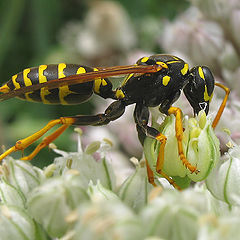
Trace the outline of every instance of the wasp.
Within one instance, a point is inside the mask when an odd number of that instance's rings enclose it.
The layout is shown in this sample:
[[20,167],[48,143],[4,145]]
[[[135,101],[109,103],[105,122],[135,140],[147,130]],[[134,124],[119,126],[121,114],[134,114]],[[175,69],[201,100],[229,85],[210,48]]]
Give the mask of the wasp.
[[[157,54],[149,57],[141,57],[135,65],[120,66],[101,68],[93,68],[81,65],[60,63],[61,64],[43,65],[32,68],[28,68],[15,75],[6,83],[0,89],[0,101],[15,97],[28,101],[39,102],[46,104],[79,104],[88,100],[94,93],[105,99],[109,98],[114,100],[107,108],[104,113],[93,115],[79,115],[67,117],[62,117],[51,121],[44,127],[30,136],[16,142],[16,144],[0,155],[0,161],[8,155],[16,151],[23,150],[37,140],[56,125],[60,125],[58,129],[43,140],[30,155],[22,158],[22,160],[30,160],[43,148],[47,146],[61,134],[71,125],[91,125],[96,126],[105,125],[121,117],[124,113],[126,106],[131,104],[135,104],[134,117],[139,139],[142,144],[146,136],[156,139],[161,143],[160,149],[156,165],[156,171],[164,176],[162,169],[164,158],[164,149],[167,139],[162,133],[148,124],[149,118],[149,107],[154,107],[159,106],[159,111],[167,115],[174,114],[176,118],[175,130],[178,143],[178,152],[183,165],[193,173],[198,173],[198,169],[190,164],[184,155],[182,143],[183,132],[181,110],[173,105],[183,91],[195,114],[202,110],[208,113],[215,85],[225,90],[225,96],[213,122],[211,127],[215,128],[221,116],[227,101],[230,90],[220,83],[215,83],[213,75],[208,67],[204,66],[196,66],[190,69],[188,64],[183,60],[173,55]],[[118,75],[126,75],[125,79],[120,87],[114,89],[109,78]],[[149,182],[154,185],[153,172],[147,165]]]

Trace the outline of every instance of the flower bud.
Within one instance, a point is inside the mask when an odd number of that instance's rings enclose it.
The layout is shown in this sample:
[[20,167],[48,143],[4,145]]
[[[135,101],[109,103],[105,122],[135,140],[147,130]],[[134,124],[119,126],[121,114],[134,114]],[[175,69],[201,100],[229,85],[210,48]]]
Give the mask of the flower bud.
[[191,2],[194,6],[198,7],[199,11],[200,9],[204,15],[209,18],[214,20],[218,20],[220,21],[224,19],[225,20],[230,16],[231,6],[231,5],[228,0],[191,0]]
[[152,200],[140,213],[140,217],[143,221],[144,231],[147,236],[157,236],[166,239],[176,240],[183,239],[193,240],[196,239],[198,227],[198,223],[197,221],[199,212],[195,208],[188,204],[184,200],[184,194],[185,193],[171,190],[163,191],[161,195]]
[[200,225],[197,239],[211,240],[213,239],[224,240],[228,239],[229,240],[233,239],[237,239],[240,234],[239,226],[240,224],[239,214],[238,216],[226,215],[222,217],[217,216],[209,214],[208,215],[202,216],[199,221],[199,225]]
[[65,234],[68,228],[70,223],[66,221],[66,218],[70,212],[83,202],[89,199],[88,195],[81,185],[81,179],[73,170],[68,170],[70,171],[60,178],[61,177],[55,177],[47,180],[40,186],[35,188],[29,196],[28,203],[28,210],[31,215],[37,222],[41,224],[48,234],[52,237],[60,237]]
[[[14,192],[9,188],[15,188],[16,192],[22,196],[20,197],[26,200],[27,196],[28,193],[33,189],[40,184],[41,180],[45,178],[42,170],[36,167],[34,167],[28,162],[23,161],[19,160],[15,160],[11,158],[9,158],[4,161],[4,163],[1,168],[2,170],[2,181],[9,185],[8,190]],[[2,188],[4,185],[3,183]]]
[[1,203],[7,204],[15,206],[18,206],[23,208],[25,207],[26,199],[23,195],[21,191],[20,191],[12,185],[8,183],[3,179],[2,180],[0,183],[0,195]]
[[[210,117],[206,118],[205,112],[201,110],[197,118],[190,118],[184,117],[183,122],[183,127],[184,129],[182,142],[184,154],[189,162],[199,170],[199,174],[193,173],[185,167],[180,159],[178,151],[178,146],[175,129],[175,119],[174,115],[170,115],[165,119],[164,123],[160,126],[155,123],[152,124],[163,133],[167,138],[164,153],[164,159],[163,172],[169,176],[173,177],[178,185],[178,181],[183,183],[180,184],[189,183],[189,179],[196,182],[204,180],[208,175],[218,160],[220,155],[219,142],[214,133],[211,124]],[[144,145],[144,152],[150,166],[156,175],[160,176],[156,171],[156,163],[159,152],[160,143],[154,139],[150,138],[146,138]]]
[[240,146],[235,146],[229,149],[228,153],[223,157],[221,159],[216,168],[212,171],[207,180],[206,183],[208,189],[216,198],[225,202],[230,205],[235,205],[240,206],[240,187],[239,189],[240,181],[240,177],[239,173],[240,165]]
[[143,239],[143,234],[141,222],[139,218],[125,205],[121,201],[104,200],[106,201],[94,202],[91,205],[89,202],[85,204],[80,206],[77,212],[78,218],[75,226],[73,231],[74,235],[73,240],[80,240],[78,239],[91,240],[93,239],[98,240],[103,240],[122,239],[126,240],[139,239]]
[[[55,171],[54,175],[63,175],[71,169],[79,171],[79,178],[81,178],[81,182],[84,187],[87,188],[90,181],[91,181],[95,184],[97,184],[98,179],[104,187],[114,191],[115,187],[115,176],[111,165],[106,157],[105,152],[107,148],[107,143],[105,142],[100,143],[99,141],[94,142],[88,146],[83,153],[81,143],[79,138],[79,152],[75,153],[69,153],[55,149],[54,151],[62,156],[55,159],[54,163],[56,167],[56,171]],[[97,161],[92,155],[96,152],[100,155],[101,159]]]
[[0,236],[1,240],[8,240],[12,239],[23,240],[27,240],[36,239],[35,232],[36,232],[35,225],[33,221],[26,213],[23,209],[14,206],[4,205],[0,205]]
[[96,185],[94,185],[92,181],[90,181],[89,186],[87,190],[88,196],[89,194],[90,199],[92,202],[96,202],[106,200],[120,200],[117,195],[116,195],[111,191],[110,190],[103,187],[99,180],[98,180]]
[[217,23],[209,21],[203,21],[201,13],[192,7],[187,10],[184,14],[177,18],[175,22],[166,24],[162,35],[163,37],[160,42],[165,51],[170,52],[174,51],[191,59],[192,63],[195,65],[202,65],[204,60],[204,65],[211,66],[211,69],[216,70],[218,69],[218,62],[219,52],[221,52],[224,47],[224,38],[223,31]]
[[[223,70],[234,71],[239,67],[240,63],[240,57],[236,51],[236,50],[233,46],[233,45],[228,42],[229,43],[226,43],[224,48],[219,57],[219,61]],[[226,79],[228,84],[232,84],[231,83],[230,79],[223,78]],[[231,85],[230,86],[231,88]]]
[[138,211],[144,206],[147,204],[147,200],[149,191],[153,188],[151,184],[149,184],[146,172],[146,167],[143,166],[146,164],[138,164],[134,173],[129,176],[124,182],[121,186],[118,193],[119,196],[122,200],[125,203],[130,207],[135,210]]

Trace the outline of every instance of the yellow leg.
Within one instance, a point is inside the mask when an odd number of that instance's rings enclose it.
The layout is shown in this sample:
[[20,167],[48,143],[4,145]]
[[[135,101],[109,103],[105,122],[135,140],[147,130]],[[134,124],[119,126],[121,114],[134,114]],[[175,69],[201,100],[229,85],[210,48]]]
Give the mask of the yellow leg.
[[228,97],[230,93],[230,89],[225,86],[224,85],[219,83],[215,83],[215,85],[221,88],[225,91],[225,96],[223,100],[221,105],[220,106],[216,116],[215,117],[215,118],[212,124],[213,129],[215,128],[218,123],[220,119],[222,114],[227,102]]
[[164,134],[159,133],[157,137],[156,135],[156,139],[161,143],[158,155],[156,166],[156,170],[159,174],[159,171],[163,168],[164,160],[164,151],[167,139],[166,136],[162,135]]
[[175,181],[171,178],[161,170],[158,172],[158,173],[162,175],[172,186],[180,191],[183,190],[174,182]]
[[177,141],[178,143],[178,152],[181,160],[184,166],[190,170],[193,174],[193,172],[197,174],[199,172],[196,167],[190,164],[186,158],[183,152],[183,148],[182,144],[183,134],[182,120],[181,113],[181,109],[176,107],[170,107],[168,111],[169,114],[174,114],[176,118],[175,128]]
[[[153,185],[154,187],[158,187],[157,186],[154,180],[154,174],[149,165],[147,159],[145,159],[146,163],[147,171],[148,179],[149,183]],[[161,177],[163,177],[175,188],[179,190],[183,190],[173,181],[175,180],[172,179],[166,174],[161,170],[163,169],[158,169],[157,172],[163,176]]]
[[54,132],[50,135],[45,138],[34,150],[30,155],[26,156],[21,158],[21,160],[27,161],[31,160],[38,154],[40,150],[47,146],[57,138],[67,129],[69,125],[67,125],[65,124],[60,127]]
[[[181,188],[166,174],[162,171],[162,170],[164,163],[164,151],[167,139],[163,134],[159,133],[157,137],[156,135],[156,139],[161,142],[161,143],[158,156],[156,165],[156,169],[157,173],[158,173],[164,177],[168,182],[176,188],[176,189],[181,190]],[[150,183],[154,186],[156,186],[155,182],[154,181],[154,174],[150,167],[149,166],[147,159],[146,160],[147,168],[148,178]]]
[[146,163],[147,173],[149,183],[153,185],[154,187],[158,187],[157,186],[154,180],[154,174],[149,165],[147,159],[145,159]]
[[52,128],[57,125],[60,124],[66,125],[68,126],[73,124],[75,120],[74,118],[70,117],[63,117],[58,119],[50,121],[47,125],[37,132],[26,138],[20,140],[16,142],[15,146],[12,147],[6,151],[1,155],[0,156],[0,161],[1,161],[7,156],[13,152],[20,151],[18,150],[23,150],[26,148],[41,137]]

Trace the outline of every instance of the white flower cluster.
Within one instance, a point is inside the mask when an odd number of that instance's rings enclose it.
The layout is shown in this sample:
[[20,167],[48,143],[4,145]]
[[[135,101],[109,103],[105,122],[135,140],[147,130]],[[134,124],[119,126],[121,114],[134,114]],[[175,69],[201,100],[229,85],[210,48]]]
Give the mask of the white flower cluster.
[[[237,175],[240,159],[240,149],[237,147],[230,150],[225,161],[218,164],[216,173],[214,169],[207,182],[208,191],[204,185],[199,185],[180,192],[174,189],[163,189],[161,185],[155,188],[149,184],[144,163],[135,161],[136,170],[123,182],[118,187],[115,181],[120,169],[113,169],[110,160],[105,157],[109,148],[106,141],[100,142],[92,142],[83,152],[79,141],[79,151],[75,153],[70,153],[54,150],[63,156],[55,159],[54,163],[48,166],[43,171],[27,162],[6,158],[1,168],[0,197],[0,232],[1,240],[16,239],[21,240],[30,239],[43,240],[47,239],[76,240],[105,240],[120,239],[124,240],[177,239],[187,239],[191,240],[198,239],[235,239],[239,234],[240,193],[238,188],[240,179]],[[185,119],[186,126],[195,125],[190,129],[186,130],[190,136],[188,142],[189,153],[198,150],[192,155],[192,160],[195,159],[204,176],[211,170],[213,162],[211,155],[205,154],[208,150],[217,146],[217,142],[209,128],[209,122],[203,117],[197,120]],[[174,163],[170,157],[173,151],[178,151],[173,140],[166,150],[166,162]],[[165,124],[165,128],[173,128],[170,117]],[[96,161],[92,155],[100,155],[100,160]],[[179,170],[178,177],[182,174],[180,167],[176,167],[175,172]],[[209,147],[209,141],[216,142]],[[206,145],[201,147],[199,141]],[[203,162],[205,166],[200,166]]]

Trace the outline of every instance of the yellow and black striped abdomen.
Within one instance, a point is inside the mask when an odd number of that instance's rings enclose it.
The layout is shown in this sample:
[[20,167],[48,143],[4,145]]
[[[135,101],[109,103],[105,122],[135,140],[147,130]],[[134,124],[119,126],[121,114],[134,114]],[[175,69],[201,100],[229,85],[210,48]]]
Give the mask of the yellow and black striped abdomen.
[[[57,79],[73,75],[85,73],[94,71],[94,69],[92,68],[75,64],[71,64],[59,63],[61,64],[43,65],[38,66],[40,67],[29,68],[15,75],[4,85],[0,89],[1,90],[7,92],[24,87],[46,82]],[[42,88],[19,96],[19,98],[23,99],[28,101],[41,102],[45,104],[78,104],[83,102],[87,100],[93,93],[94,86],[94,82],[87,82],[85,83],[80,83],[80,84],[60,86],[60,87],[49,90]]]

